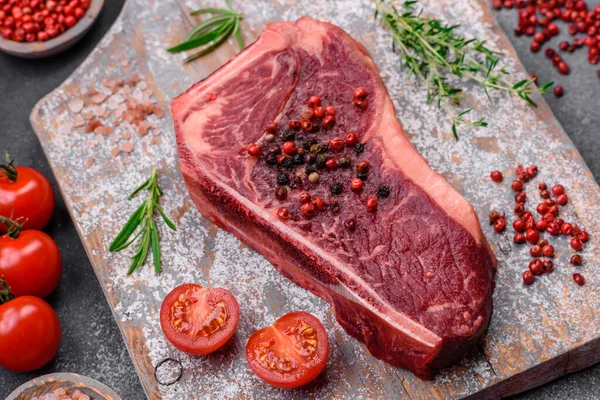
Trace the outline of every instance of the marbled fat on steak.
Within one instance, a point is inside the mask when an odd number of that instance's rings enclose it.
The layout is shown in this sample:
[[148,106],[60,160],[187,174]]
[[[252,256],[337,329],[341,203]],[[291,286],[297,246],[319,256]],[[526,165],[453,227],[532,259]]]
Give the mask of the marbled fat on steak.
[[[491,318],[494,258],[485,239],[472,206],[440,175],[434,172],[406,138],[378,71],[365,49],[340,28],[305,17],[295,23],[277,22],[269,24],[258,40],[207,78],[172,101],[172,110],[183,174],[196,207],[213,222],[234,234],[266,257],[283,275],[331,303],[337,320],[350,335],[364,342],[373,355],[394,365],[404,367],[423,378],[433,378],[438,369],[460,359],[482,334]],[[313,131],[288,129],[289,120],[299,120],[308,109],[307,98],[320,95],[323,104],[335,106],[335,123],[332,129],[324,129],[321,118],[312,117]],[[303,191],[323,200],[325,207],[309,217],[302,214],[299,196]],[[327,145],[333,137],[345,138],[348,132],[355,132],[365,151],[357,152],[353,145],[338,150]],[[361,192],[351,192],[350,181],[357,176],[356,163],[369,161]],[[293,141],[304,154],[289,161],[279,152],[284,141]],[[353,93],[358,86],[367,89],[367,107],[356,107]],[[267,142],[265,128],[273,120],[279,125],[273,142]],[[377,211],[367,211],[366,200],[379,192]],[[250,156],[245,149],[254,142],[262,148],[261,156]],[[287,199],[281,200],[274,195],[279,183],[287,189]],[[289,209],[289,219],[283,221],[276,213],[281,206]],[[311,183],[306,176],[315,171],[320,175],[319,183]],[[338,168],[330,169],[324,164],[329,158],[338,161]],[[332,194],[331,184],[341,183],[342,193]],[[389,197],[379,191],[382,186],[389,188]],[[347,160],[339,160],[346,155],[352,166],[343,168]]]

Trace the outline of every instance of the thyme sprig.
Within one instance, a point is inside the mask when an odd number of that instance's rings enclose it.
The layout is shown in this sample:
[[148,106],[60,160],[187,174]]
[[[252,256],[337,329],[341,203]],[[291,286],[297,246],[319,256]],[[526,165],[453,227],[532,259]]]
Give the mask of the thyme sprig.
[[[141,237],[140,246],[132,258],[132,262],[127,273],[129,275],[144,264],[150,251],[152,252],[155,267],[155,271],[158,275],[162,271],[160,255],[159,238],[157,228],[154,219],[154,211],[157,210],[159,214],[170,229],[176,232],[176,226],[166,215],[158,202],[163,193],[158,184],[158,176],[157,169],[153,168],[150,177],[130,194],[129,199],[133,198],[136,194],[143,190],[147,190],[149,193],[147,200],[142,203],[130,217],[109,247],[109,251],[114,252],[120,251],[128,247]],[[129,240],[136,230],[138,230],[133,239]]]
[[446,76],[454,75],[460,78],[467,78],[482,86],[487,98],[492,101],[488,90],[506,91],[510,96],[516,95],[533,106],[537,106],[530,96],[534,93],[547,93],[554,82],[546,83],[539,87],[535,87],[535,79],[524,79],[514,83],[509,80],[509,73],[506,67],[497,68],[502,54],[491,50],[485,46],[485,41],[465,38],[454,32],[459,25],[450,26],[444,21],[423,17],[415,7],[418,1],[414,0],[405,1],[399,6],[392,0],[372,0],[376,6],[375,15],[390,31],[393,37],[392,48],[402,59],[404,66],[409,70],[409,77],[415,75],[427,85],[427,104],[437,102],[438,108],[443,109],[451,118],[453,135],[458,141],[457,126],[487,127],[487,123],[484,118],[473,121],[464,117],[471,112],[472,108],[456,111],[455,108],[464,96],[463,89],[450,84]]
[[225,0],[229,9],[206,8],[193,11],[189,14],[193,16],[204,14],[214,14],[214,16],[196,25],[190,32],[184,41],[176,46],[169,48],[168,52],[177,53],[199,47],[204,45],[203,49],[185,58],[183,62],[188,62],[207,54],[213,51],[228,39],[233,34],[235,36],[241,51],[244,46],[241,31],[241,21],[244,17],[243,14],[236,13],[232,8],[229,0]]

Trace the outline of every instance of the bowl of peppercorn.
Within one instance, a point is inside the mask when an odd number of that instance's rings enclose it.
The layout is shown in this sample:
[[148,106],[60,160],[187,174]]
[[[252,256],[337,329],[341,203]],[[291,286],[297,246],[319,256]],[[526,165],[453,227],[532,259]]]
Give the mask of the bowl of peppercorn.
[[70,48],[88,32],[97,18],[104,4],[104,0],[0,0],[0,51],[19,57],[31,59],[47,57],[58,54]]

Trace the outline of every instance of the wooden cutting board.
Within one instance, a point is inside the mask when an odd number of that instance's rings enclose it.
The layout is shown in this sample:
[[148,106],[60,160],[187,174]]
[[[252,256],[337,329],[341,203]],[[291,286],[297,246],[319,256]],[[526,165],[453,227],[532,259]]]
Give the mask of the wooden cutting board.
[[[247,15],[243,27],[246,43],[251,43],[269,20],[294,20],[304,14],[338,24],[365,45],[375,59],[398,110],[398,116],[419,152],[473,203],[499,261],[492,322],[480,345],[463,362],[442,372],[435,381],[428,382],[371,357],[363,345],[346,334],[335,322],[328,305],[282,277],[259,255],[205,220],[193,206],[180,175],[173,126],[167,111],[170,100],[198,80],[204,78],[237,52],[233,40],[209,56],[187,65],[163,50],[182,39],[191,26],[183,5],[174,0],[128,1],[118,21],[93,53],[65,83],[39,102],[30,118],[47,155],[79,233],[126,342],[149,399],[244,398],[354,398],[449,399],[463,397],[492,398],[517,393],[600,361],[600,299],[595,270],[600,251],[593,238],[584,251],[585,266],[578,268],[588,279],[583,288],[572,283],[567,239],[556,239],[556,271],[525,288],[520,277],[530,259],[527,247],[511,244],[512,233],[495,234],[486,221],[490,209],[506,210],[512,223],[512,172],[518,163],[540,166],[539,180],[566,185],[570,198],[564,217],[595,233],[600,231],[593,209],[600,203],[600,191],[589,170],[542,98],[536,98],[540,108],[532,109],[519,100],[497,94],[490,104],[479,90],[471,90],[465,102],[486,116],[490,127],[478,130],[463,129],[458,143],[453,139],[446,116],[425,103],[425,89],[401,71],[388,34],[372,20],[373,5],[367,0],[293,0],[236,1],[233,7]],[[304,389],[286,391],[270,388],[253,375],[245,362],[244,347],[249,335],[292,309],[310,311],[324,322],[332,344],[329,364],[318,380]],[[242,316],[237,334],[221,351],[206,357],[190,357],[169,346],[160,330],[158,312],[162,299],[173,287],[184,282],[228,288],[239,300]],[[164,208],[178,226],[177,234],[160,227],[165,273],[156,277],[150,264],[132,276],[126,276],[130,253],[108,254],[108,245],[140,200],[127,200],[128,193],[148,176],[153,165],[159,166]],[[136,75],[141,74],[141,82],[131,84],[133,97],[157,104],[166,114],[159,119],[160,110],[147,118],[155,128],[145,137],[123,123],[111,134],[83,133],[81,117],[93,110],[112,122],[122,99],[85,96],[92,86],[112,94],[101,84]],[[505,53],[509,69],[526,76],[510,44],[496,24],[485,0],[422,0],[428,14],[461,24],[467,36],[487,39]],[[167,388],[156,383],[153,367],[166,356],[181,360],[185,372],[180,382]],[[487,177],[493,168],[505,172],[505,182],[497,186]],[[225,6],[220,1],[194,1],[194,6]],[[534,185],[530,184],[532,198],[538,197]]]

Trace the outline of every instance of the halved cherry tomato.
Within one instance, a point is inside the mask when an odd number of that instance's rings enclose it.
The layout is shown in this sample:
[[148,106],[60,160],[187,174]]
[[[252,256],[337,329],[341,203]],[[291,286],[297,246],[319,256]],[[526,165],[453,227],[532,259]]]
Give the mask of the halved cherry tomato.
[[[10,163],[7,165],[0,165],[0,216],[18,218],[22,218],[26,221],[24,229],[34,229],[41,230],[49,222],[55,206],[55,198],[53,189],[47,178],[38,171],[32,168],[23,166],[15,167]],[[6,232],[6,228],[0,223],[0,232]]]
[[286,314],[277,320],[273,325],[255,332],[250,338],[246,347],[246,357],[250,367],[257,376],[269,384],[282,388],[296,388],[312,381],[321,373],[327,362],[329,349],[328,336],[321,322],[315,317],[308,313],[299,311]]
[[43,298],[48,296],[58,285],[62,271],[62,267],[60,251],[53,239],[42,231],[34,230],[19,232],[13,232],[14,238],[9,234],[0,236],[0,278],[4,277],[12,293],[17,297],[27,295]]
[[55,312],[44,300],[31,296],[23,296],[8,301],[0,306],[0,366],[16,372],[29,372],[40,368],[49,362],[54,356],[59,348],[61,336],[61,328],[59,320]]
[[171,291],[166,297],[162,304],[160,314],[161,327],[167,339],[177,348],[187,353],[195,355],[204,355],[215,351],[224,345],[233,335],[237,328],[239,320],[239,306],[234,296],[227,290],[220,288],[207,288],[194,284],[182,284]]

